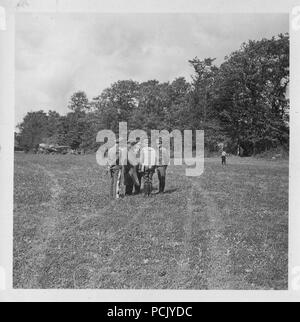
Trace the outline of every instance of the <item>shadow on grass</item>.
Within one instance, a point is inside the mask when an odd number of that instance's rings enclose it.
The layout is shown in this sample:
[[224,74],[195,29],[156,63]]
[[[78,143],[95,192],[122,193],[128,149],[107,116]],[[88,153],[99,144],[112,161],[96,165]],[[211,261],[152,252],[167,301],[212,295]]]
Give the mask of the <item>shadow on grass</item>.
[[170,189],[165,191],[164,194],[172,194],[178,191],[178,188],[173,188],[175,189]]
[[[159,193],[159,192],[158,188],[154,187],[153,187],[152,191],[153,193],[151,194],[156,195],[160,194],[165,195],[172,194],[178,191],[180,189],[176,188],[175,188],[167,190],[163,193]],[[130,194],[125,195],[125,197],[135,197],[140,195],[144,195],[144,191],[143,189],[139,192],[141,193],[134,193],[130,195]]]

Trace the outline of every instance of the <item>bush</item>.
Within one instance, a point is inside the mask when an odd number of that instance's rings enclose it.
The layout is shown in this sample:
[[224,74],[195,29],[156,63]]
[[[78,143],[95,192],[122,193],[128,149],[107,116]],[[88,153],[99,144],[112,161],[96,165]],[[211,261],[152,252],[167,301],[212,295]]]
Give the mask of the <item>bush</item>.
[[277,160],[285,160],[289,159],[289,152],[287,148],[282,146],[280,147],[274,148],[261,153],[256,155],[255,157],[260,159]]

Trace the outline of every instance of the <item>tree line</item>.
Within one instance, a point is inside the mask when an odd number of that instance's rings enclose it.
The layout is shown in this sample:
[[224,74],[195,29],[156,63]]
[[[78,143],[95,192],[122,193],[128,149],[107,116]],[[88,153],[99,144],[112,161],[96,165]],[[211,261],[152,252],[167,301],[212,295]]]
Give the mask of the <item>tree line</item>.
[[280,34],[279,36],[258,41],[252,41],[242,44],[241,48],[227,56],[221,65],[217,66],[213,58],[200,59],[196,57],[188,62],[194,69],[191,82],[182,77],[177,78],[171,82],[162,82],[151,80],[141,83],[131,80],[119,80],[90,101],[84,91],[79,91],[73,94],[68,105],[69,111],[66,115],[61,115],[54,111],[46,111],[29,112],[18,126],[19,130],[15,137],[17,145],[28,152],[41,143],[66,145],[74,149],[83,149],[87,151],[96,151],[99,146],[96,142],[96,134],[103,129],[111,129],[117,133],[119,122],[128,122],[128,130],[141,129],[149,132],[153,129],[162,130],[205,130],[205,148],[209,151],[216,151],[220,143],[225,144],[228,151],[235,153],[239,148],[247,155],[260,153],[273,148],[282,147],[288,150],[289,140],[289,100],[286,94],[289,82],[289,34]]

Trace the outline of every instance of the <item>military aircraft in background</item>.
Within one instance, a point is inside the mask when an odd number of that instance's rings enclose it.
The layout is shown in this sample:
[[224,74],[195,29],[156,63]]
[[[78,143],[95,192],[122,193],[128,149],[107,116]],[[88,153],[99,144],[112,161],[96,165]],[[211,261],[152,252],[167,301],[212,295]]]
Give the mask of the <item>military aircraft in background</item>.
[[71,147],[67,146],[51,145],[50,145],[42,143],[38,145],[37,154],[66,154],[71,153],[72,150]]

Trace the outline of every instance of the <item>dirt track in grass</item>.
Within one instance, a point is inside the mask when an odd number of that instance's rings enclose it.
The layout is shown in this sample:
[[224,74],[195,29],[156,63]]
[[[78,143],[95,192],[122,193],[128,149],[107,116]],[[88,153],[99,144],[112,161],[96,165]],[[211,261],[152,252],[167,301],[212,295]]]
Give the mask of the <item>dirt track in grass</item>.
[[14,288],[76,288],[125,289],[287,289],[288,271],[288,163],[264,161],[251,159],[231,159],[226,168],[220,166],[219,160],[213,159],[206,160],[204,174],[198,178],[185,177],[183,167],[170,167],[168,171],[167,192],[163,195],[154,195],[149,199],[142,196],[133,196],[117,201],[110,201],[108,197],[109,178],[106,172],[97,166],[94,156],[42,156],[17,154],[15,161],[14,249]]

